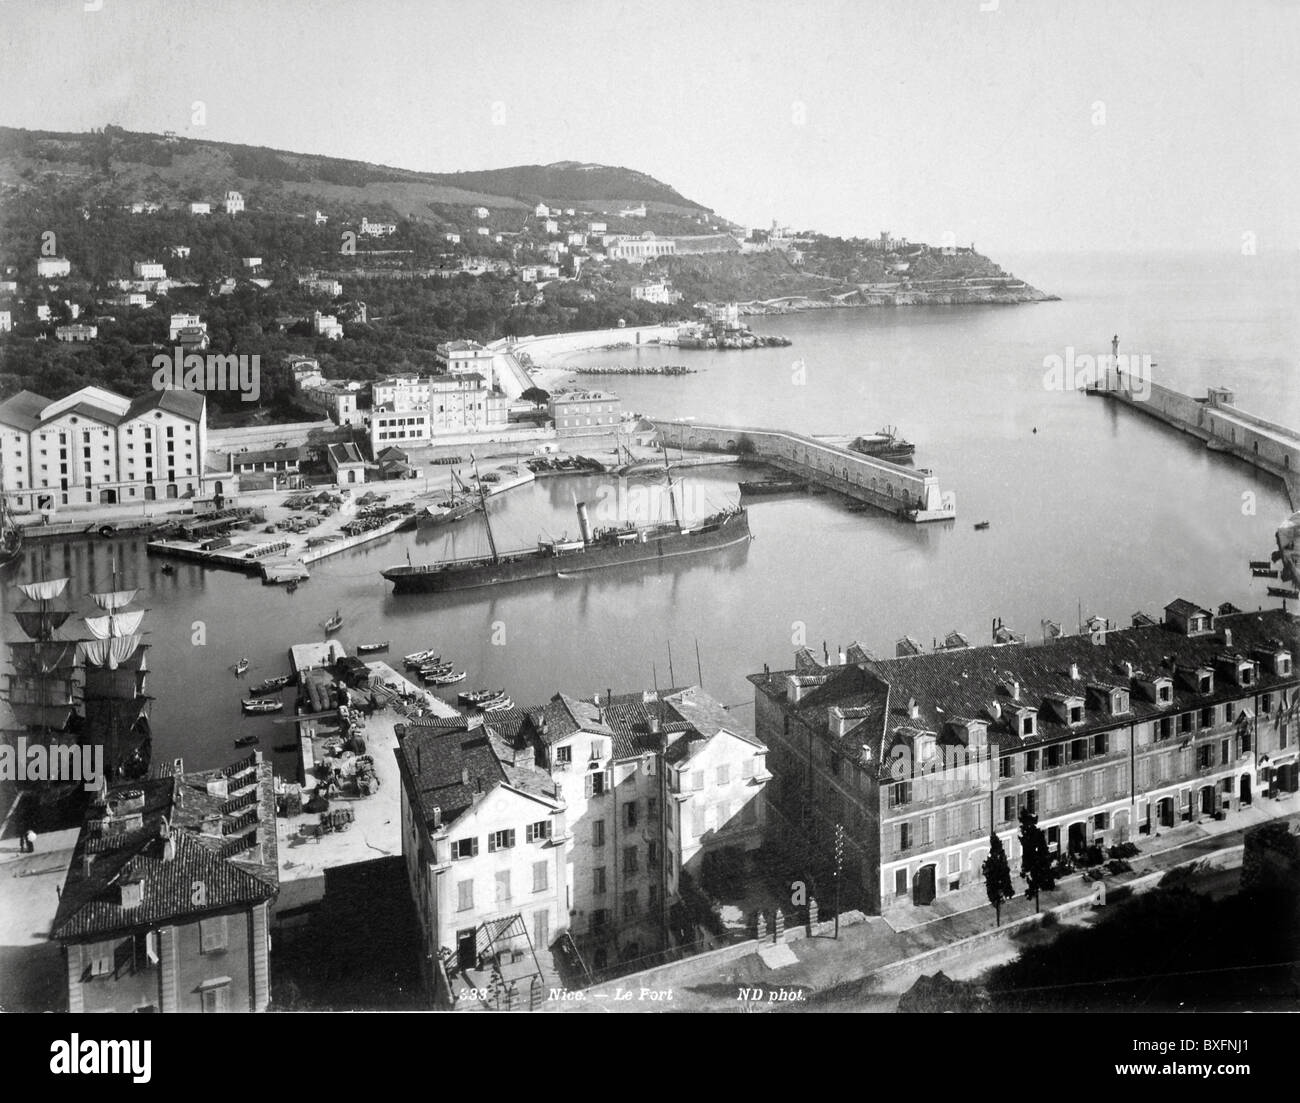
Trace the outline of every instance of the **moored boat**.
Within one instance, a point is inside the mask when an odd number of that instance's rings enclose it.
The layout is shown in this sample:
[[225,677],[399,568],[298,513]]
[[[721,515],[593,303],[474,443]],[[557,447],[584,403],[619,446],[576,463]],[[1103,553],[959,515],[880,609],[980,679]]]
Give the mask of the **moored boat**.
[[405,655],[403,660],[405,667],[409,669],[416,669],[427,663],[436,663],[440,660],[440,656],[434,656],[434,648]]
[[508,710],[514,708],[514,702],[508,697],[504,697],[488,704],[480,706],[480,710],[484,713],[491,713]]
[[608,568],[626,564],[659,562],[665,559],[717,550],[750,540],[747,511],[742,507],[728,508],[688,525],[682,523],[670,486],[673,521],[615,527],[592,530],[585,503],[576,504],[581,537],[577,540],[540,541],[535,548],[501,554],[497,549],[486,507],[486,493],[481,490],[479,507],[484,516],[491,555],[487,557],[439,562],[416,566],[409,562],[380,572],[384,578],[394,583],[394,594],[446,592]]
[[250,689],[248,693],[252,696],[265,695],[281,691],[293,681],[294,675],[282,675],[266,679]]
[[457,698],[458,704],[476,706],[484,702],[505,698],[505,690],[480,689],[475,691],[467,691],[458,693]]
[[915,445],[898,436],[896,428],[887,425],[872,436],[859,436],[847,447],[851,450],[890,462],[909,462],[915,451]]
[[1270,586],[1266,589],[1270,596],[1294,599],[1300,598],[1300,591],[1293,588]]
[[260,737],[253,735],[246,735],[233,740],[236,747],[242,747],[254,745],[260,741]]
[[241,703],[243,710],[246,714],[261,714],[279,711],[284,708],[282,700],[244,699]]
[[808,489],[808,484],[807,480],[791,478],[771,478],[759,481],[747,481],[738,483],[741,494],[745,496],[802,492]]
[[381,642],[363,643],[356,644],[356,649],[358,653],[370,653],[386,651],[389,646],[389,641],[386,640]]
[[444,686],[458,683],[464,680],[468,674],[464,671],[458,672],[450,672],[443,674],[434,676],[430,679],[436,686]]

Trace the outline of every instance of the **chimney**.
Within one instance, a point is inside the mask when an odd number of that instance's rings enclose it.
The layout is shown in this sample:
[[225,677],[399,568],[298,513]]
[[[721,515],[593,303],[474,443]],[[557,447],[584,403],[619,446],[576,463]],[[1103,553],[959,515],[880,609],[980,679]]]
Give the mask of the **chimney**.
[[440,806],[434,806],[431,810],[431,827],[435,830],[439,829],[442,825],[442,810]]
[[1080,675],[1078,665],[1077,663],[1071,663],[1069,669],[1070,680],[1076,682],[1080,680]]
[[1132,679],[1134,675],[1134,668],[1131,661],[1125,661],[1123,664],[1126,676],[1130,679]]
[[916,719],[919,717],[919,707],[914,697],[908,699],[907,709],[909,718]]
[[838,652],[839,660],[839,665],[843,666],[847,664],[847,658],[846,653],[842,645],[841,645]]
[[1232,647],[1232,632],[1230,627],[1222,627],[1221,629],[1223,641],[1225,647]]

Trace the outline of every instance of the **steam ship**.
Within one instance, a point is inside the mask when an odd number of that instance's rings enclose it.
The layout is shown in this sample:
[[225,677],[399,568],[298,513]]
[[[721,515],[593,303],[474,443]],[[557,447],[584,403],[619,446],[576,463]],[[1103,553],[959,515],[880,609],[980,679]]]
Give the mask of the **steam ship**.
[[915,445],[898,436],[897,430],[891,426],[886,426],[872,436],[859,436],[849,446],[850,450],[895,463],[908,463],[915,452]]
[[382,576],[394,584],[394,594],[454,591],[538,578],[559,576],[635,563],[653,562],[677,556],[699,554],[744,542],[751,538],[746,510],[742,507],[724,509],[689,525],[682,523],[670,482],[669,491],[673,521],[592,529],[585,502],[576,504],[580,536],[579,540],[539,541],[535,548],[499,554],[488,517],[485,494],[480,490],[479,508],[485,519],[491,555],[484,557],[416,565],[409,563],[382,571]]

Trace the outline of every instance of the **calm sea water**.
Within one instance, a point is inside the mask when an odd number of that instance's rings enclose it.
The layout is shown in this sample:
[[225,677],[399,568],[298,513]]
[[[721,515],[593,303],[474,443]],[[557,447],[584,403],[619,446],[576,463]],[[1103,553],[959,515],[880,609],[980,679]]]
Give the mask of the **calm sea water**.
[[[754,320],[754,329],[791,336],[792,348],[718,353],[652,349],[578,354],[569,363],[686,363],[702,372],[685,378],[610,378],[628,410],[831,434],[860,433],[895,424],[958,502],[958,521],[918,527],[875,513],[853,513],[834,495],[759,500],[750,509],[755,540],[746,547],[692,561],[450,595],[395,598],[377,572],[394,563],[479,552],[486,543],[473,527],[435,538],[416,532],[321,563],[294,596],[233,574],[182,565],[168,578],[133,539],[48,547],[49,571],[71,573],[77,593],[108,584],[114,563],[149,608],[156,757],[204,767],[231,758],[234,736],[257,731],[265,751],[290,738],[291,727],[241,717],[233,665],[244,654],[253,661],[250,679],[287,671],[289,645],[321,637],[320,622],[339,607],[345,644],[390,638],[392,656],[433,645],[470,672],[468,685],[505,686],[520,704],[540,703],[559,689],[577,695],[698,681],[750,717],[747,673],[788,663],[798,641],[834,650],[855,640],[885,656],[904,633],[928,643],[956,628],[978,643],[988,641],[992,617],[1038,639],[1042,617],[1075,627],[1081,610],[1125,625],[1136,609],[1157,613],[1174,596],[1253,607],[1270,602],[1246,560],[1267,556],[1289,504],[1279,484],[1146,419],[1098,399],[1044,389],[1044,356],[1107,352],[1114,332],[1125,352],[1152,355],[1157,380],[1193,390],[1218,382],[1236,389],[1239,405],[1300,426],[1300,391],[1295,374],[1299,266],[1294,258],[1029,256],[1001,258],[1006,267],[1064,301],[1023,306],[829,311]],[[609,484],[586,478],[552,480],[513,492],[493,505],[494,529],[503,548],[576,531],[574,500],[600,501]],[[690,474],[686,497],[699,508],[733,498],[740,469],[719,467]]]

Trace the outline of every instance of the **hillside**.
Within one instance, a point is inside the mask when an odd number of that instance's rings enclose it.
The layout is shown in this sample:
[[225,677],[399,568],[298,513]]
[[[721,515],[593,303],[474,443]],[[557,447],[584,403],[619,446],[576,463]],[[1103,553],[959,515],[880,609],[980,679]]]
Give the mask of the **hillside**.
[[463,207],[480,205],[524,213],[539,201],[555,204],[580,204],[596,213],[643,201],[651,211],[697,219],[712,212],[645,173],[619,167],[571,162],[441,174],[421,172],[331,157],[182,137],[135,133],[108,126],[101,132],[79,134],[0,128],[0,187],[33,184],[42,179],[83,184],[91,201],[124,195],[159,202],[180,202],[204,198],[231,188],[255,195],[262,210],[296,207],[297,196],[314,196],[321,201],[398,217],[435,218],[437,206]]

